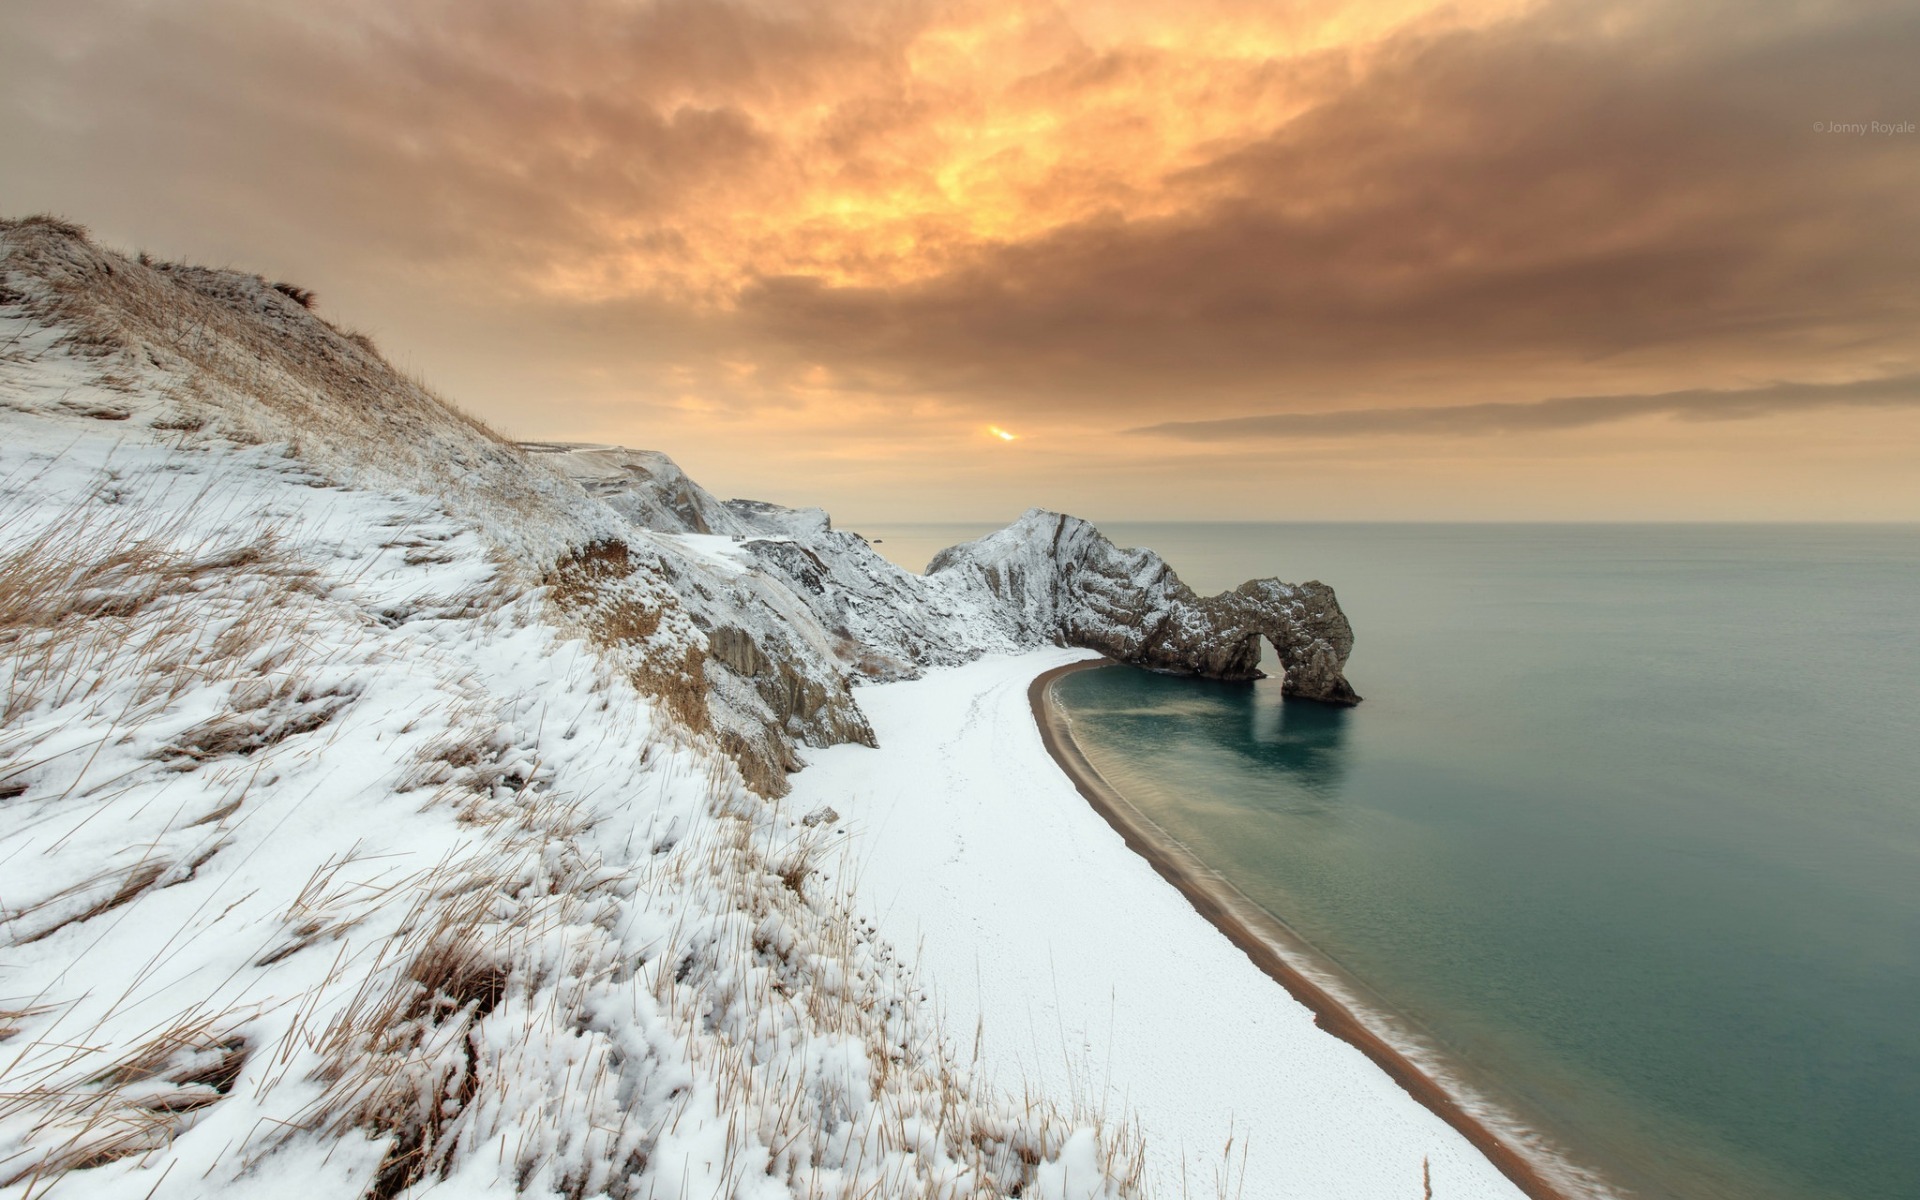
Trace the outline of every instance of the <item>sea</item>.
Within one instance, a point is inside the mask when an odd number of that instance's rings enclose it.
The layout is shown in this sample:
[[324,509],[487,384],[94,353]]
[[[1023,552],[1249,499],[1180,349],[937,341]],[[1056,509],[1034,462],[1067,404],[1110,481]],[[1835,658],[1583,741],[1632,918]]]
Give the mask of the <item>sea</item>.
[[[1156,549],[1202,594],[1260,576],[1331,583],[1358,636],[1347,674],[1365,701],[1353,710],[1282,698],[1277,679],[1231,684],[1104,667],[1063,677],[1055,693],[1091,763],[1138,808],[1322,955],[1429,1054],[1456,1065],[1482,1098],[1627,1194],[1655,1200],[1913,1200],[1920,1195],[1920,525],[1105,524],[1113,541]],[[895,563],[920,571],[937,548],[987,532],[986,525],[859,525]]]

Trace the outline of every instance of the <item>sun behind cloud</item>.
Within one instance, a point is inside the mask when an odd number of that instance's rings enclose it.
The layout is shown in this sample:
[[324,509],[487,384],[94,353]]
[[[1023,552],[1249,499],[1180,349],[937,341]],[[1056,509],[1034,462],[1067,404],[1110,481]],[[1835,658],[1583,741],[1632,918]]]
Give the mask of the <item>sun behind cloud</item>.
[[1019,436],[997,425],[990,425],[986,428],[990,435],[1004,442],[1011,442],[1017,440]]

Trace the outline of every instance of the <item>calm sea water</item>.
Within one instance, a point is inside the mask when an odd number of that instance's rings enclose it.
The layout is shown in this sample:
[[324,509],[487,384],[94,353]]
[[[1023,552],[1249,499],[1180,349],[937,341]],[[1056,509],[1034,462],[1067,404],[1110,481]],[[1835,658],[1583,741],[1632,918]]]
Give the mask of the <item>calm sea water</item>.
[[[1459,1060],[1492,1081],[1496,1094],[1631,1192],[1690,1200],[1912,1200],[1920,1195],[1920,527],[1285,525],[1108,525],[1109,537],[1158,550],[1203,592],[1265,574],[1333,583],[1359,635],[1348,674],[1367,701],[1352,711],[1282,700],[1272,681],[1232,686],[1109,668],[1066,677],[1058,691],[1090,760],[1139,807]],[[919,569],[934,550],[982,528],[864,526],[898,562]]]

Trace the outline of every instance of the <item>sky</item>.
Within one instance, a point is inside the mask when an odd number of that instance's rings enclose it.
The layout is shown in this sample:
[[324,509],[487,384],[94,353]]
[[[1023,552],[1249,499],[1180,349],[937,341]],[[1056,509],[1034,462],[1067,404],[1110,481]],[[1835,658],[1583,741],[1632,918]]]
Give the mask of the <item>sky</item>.
[[1021,3],[1010,0],[326,0],[10,0],[0,43],[0,212],[57,212],[125,250],[252,271],[315,289],[322,316],[371,335],[393,361],[512,437],[659,448],[717,493],[828,507],[844,521],[1005,520],[1036,504],[1107,520],[1920,520],[1920,6],[1909,0],[1386,0]]

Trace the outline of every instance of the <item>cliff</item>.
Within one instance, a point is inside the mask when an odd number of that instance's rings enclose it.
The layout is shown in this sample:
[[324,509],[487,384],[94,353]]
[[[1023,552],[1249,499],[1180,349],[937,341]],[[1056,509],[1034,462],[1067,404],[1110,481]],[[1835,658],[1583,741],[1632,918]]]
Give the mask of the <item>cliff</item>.
[[738,499],[719,502],[660,454],[604,447],[537,444],[558,466],[649,531],[685,537],[725,533],[761,584],[772,584],[807,614],[845,670],[875,681],[913,677],[926,667],[958,664],[984,653],[1053,644],[1087,648],[1150,670],[1231,680],[1259,678],[1262,638],[1276,649],[1286,694],[1349,706],[1360,699],[1342,674],[1354,636],[1331,587],[1316,581],[1292,585],[1273,578],[1253,580],[1219,596],[1199,597],[1153,550],[1119,548],[1085,520],[1034,508],[1003,530],[938,553],[923,576],[895,567],[856,534],[834,530],[825,512]]
[[891,564],[859,535],[835,529],[821,509],[788,509],[763,501],[717,500],[661,454],[600,445],[529,444],[644,529],[697,542],[721,533],[755,585],[782,594],[838,662],[860,679],[897,680],[997,651],[1070,644],[1151,670],[1225,680],[1260,679],[1260,640],[1270,641],[1284,669],[1284,692],[1337,706],[1360,702],[1343,673],[1355,635],[1330,586],[1256,579],[1213,597],[1197,596],[1155,551],[1119,547],[1082,519],[1033,508],[1003,530],[941,551],[921,575]]

